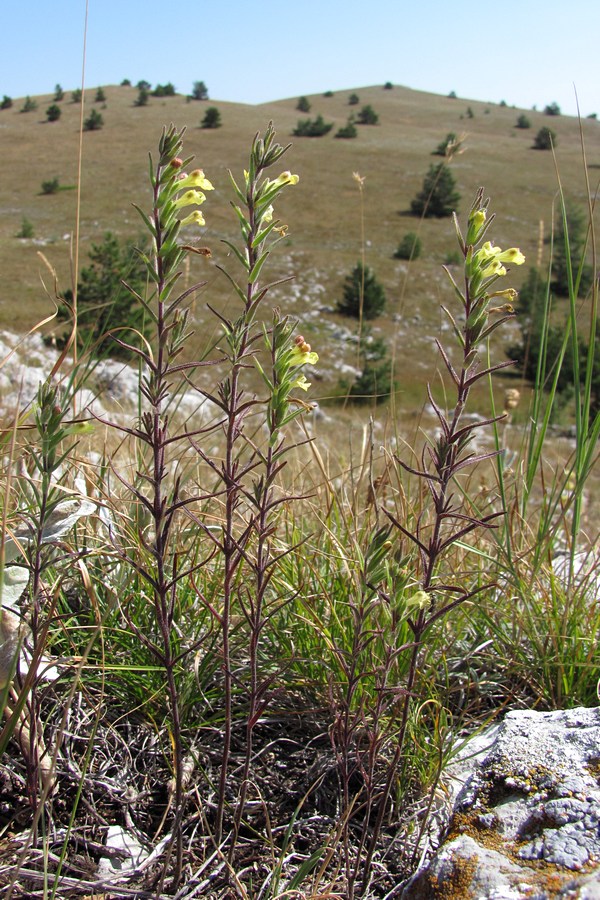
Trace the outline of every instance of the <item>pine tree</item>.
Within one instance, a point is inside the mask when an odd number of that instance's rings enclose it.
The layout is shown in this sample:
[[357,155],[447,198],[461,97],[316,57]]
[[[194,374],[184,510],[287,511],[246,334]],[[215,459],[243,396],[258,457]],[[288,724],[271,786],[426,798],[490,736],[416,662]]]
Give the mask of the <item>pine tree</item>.
[[346,280],[343,289],[343,298],[338,304],[339,313],[357,318],[361,318],[361,305],[362,307],[362,317],[366,320],[374,319],[383,312],[386,302],[386,297],[384,289],[368,266],[363,268],[362,263],[358,263]]
[[443,162],[436,165],[431,165],[423,183],[423,187],[411,204],[411,211],[414,215],[440,218],[450,216],[457,208],[461,195],[455,190],[456,182],[449,168]]
[[[94,357],[110,356],[126,360],[132,356],[131,352],[121,346],[109,333],[118,328],[115,336],[129,344],[139,345],[139,335],[135,332],[147,333],[144,310],[140,303],[123,284],[122,280],[139,293],[143,293],[147,275],[145,265],[135,250],[132,241],[122,244],[114,234],[107,232],[101,243],[92,244],[90,255],[91,265],[83,269],[78,284],[78,342],[81,349],[91,346]],[[58,320],[65,321],[71,318],[70,307],[73,299],[71,290],[64,293],[65,305],[59,308]]]

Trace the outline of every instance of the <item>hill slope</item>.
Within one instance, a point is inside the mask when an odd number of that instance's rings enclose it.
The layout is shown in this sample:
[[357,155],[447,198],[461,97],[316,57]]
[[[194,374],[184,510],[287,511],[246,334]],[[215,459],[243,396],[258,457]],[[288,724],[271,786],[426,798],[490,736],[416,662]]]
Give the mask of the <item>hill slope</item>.
[[[272,275],[295,275],[295,283],[278,289],[271,301],[302,320],[306,337],[321,348],[324,395],[333,390],[342,359],[351,365],[355,356],[351,343],[332,345],[332,336],[347,337],[352,324],[334,312],[344,278],[361,255],[361,201],[353,171],[364,177],[364,225],[366,261],[387,288],[388,313],[374,323],[374,334],[394,335],[400,348],[399,371],[431,370],[431,338],[440,328],[439,304],[449,295],[441,264],[457,248],[450,219],[419,221],[406,213],[430,165],[441,160],[431,153],[449,132],[466,133],[465,150],[451,164],[462,198],[459,213],[466,214],[478,185],[484,185],[498,218],[494,236],[498,244],[518,244],[531,262],[546,264],[548,249],[540,244],[540,222],[547,237],[557,183],[552,154],[530,149],[538,128],[549,125],[557,134],[557,157],[565,194],[578,205],[586,202],[578,120],[527,111],[531,129],[516,129],[518,109],[434,95],[402,88],[350,88],[331,97],[310,96],[310,114],[296,111],[296,98],[255,106],[218,102],[187,102],[185,97],[151,98],[147,107],[135,107],[136,90],[131,87],[108,87],[105,105],[92,103],[94,91],[87,92],[86,116],[93,106],[103,114],[103,130],[83,134],[83,154],[80,266],[86,264],[89,245],[107,230],[135,238],[140,232],[132,202],[148,206],[147,153],[155,148],[164,123],[188,126],[186,147],[217,188],[203,207],[208,225],[203,240],[213,250],[213,264],[198,259],[189,277],[210,282],[196,303],[199,337],[204,342],[202,305],[205,298],[215,305],[232,303],[231,291],[214,264],[233,265],[220,239],[237,236],[227,169],[241,177],[253,135],[273,119],[281,143],[294,140],[285,165],[300,176],[300,184],[288,193],[277,215],[289,224],[289,235],[273,258]],[[0,113],[0,150],[4,162],[0,176],[0,272],[0,327],[25,330],[50,313],[52,305],[40,282],[52,280],[36,252],[41,249],[57,272],[61,291],[71,286],[70,237],[75,227],[75,190],[64,190],[50,196],[41,194],[41,182],[57,176],[62,186],[75,185],[77,177],[79,107],[65,97],[59,122],[45,123],[45,111],[53,97],[38,97],[38,110],[21,114],[22,100]],[[349,116],[369,103],[379,115],[378,126],[360,126],[355,140],[336,140],[333,135]],[[335,125],[330,134],[320,139],[290,138],[298,119],[320,115]],[[423,242],[422,258],[409,264],[391,258],[404,233],[418,229]],[[590,164],[599,162],[600,124],[586,119],[582,124]],[[208,105],[219,107],[223,127],[206,131],[198,127]],[[23,216],[33,224],[34,239],[16,239]],[[348,106],[349,94],[359,94],[359,106]],[[527,272],[513,272],[516,287]]]

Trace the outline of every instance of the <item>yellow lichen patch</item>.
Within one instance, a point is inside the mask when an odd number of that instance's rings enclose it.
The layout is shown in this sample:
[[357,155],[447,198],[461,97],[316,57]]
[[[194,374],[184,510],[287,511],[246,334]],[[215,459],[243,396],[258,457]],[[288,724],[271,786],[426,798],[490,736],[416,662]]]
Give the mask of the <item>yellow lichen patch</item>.
[[470,895],[470,891],[473,879],[479,860],[477,856],[466,858],[456,854],[451,854],[451,863],[452,867],[449,874],[445,874],[443,880],[433,875],[428,875],[429,896],[441,900],[462,900]]

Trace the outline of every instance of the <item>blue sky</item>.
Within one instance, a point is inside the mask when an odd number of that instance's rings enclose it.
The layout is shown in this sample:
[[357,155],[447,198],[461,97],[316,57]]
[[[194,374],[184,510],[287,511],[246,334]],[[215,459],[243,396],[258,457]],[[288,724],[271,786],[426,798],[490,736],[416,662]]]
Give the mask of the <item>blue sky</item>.
[[[253,103],[390,82],[446,95],[453,89],[460,97],[530,108],[557,101],[564,114],[576,114],[575,88],[582,114],[600,113],[600,3],[596,0],[528,0],[479,3],[460,0],[224,0],[89,0],[86,83],[89,87],[118,83],[124,78],[160,83],[173,82],[179,92],[190,93],[194,81],[204,80],[213,99]],[[11,0],[3,4],[0,43],[0,93],[15,97],[52,92],[57,82],[67,91],[80,85],[86,0]]]

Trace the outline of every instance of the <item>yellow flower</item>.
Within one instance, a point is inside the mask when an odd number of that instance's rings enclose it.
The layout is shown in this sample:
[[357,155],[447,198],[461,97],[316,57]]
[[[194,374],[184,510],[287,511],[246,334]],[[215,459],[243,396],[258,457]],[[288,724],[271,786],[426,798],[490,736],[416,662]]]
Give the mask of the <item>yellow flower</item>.
[[292,388],[299,388],[306,391],[311,387],[311,383],[307,381],[305,375],[301,375],[292,383]]
[[511,248],[501,252],[497,257],[501,262],[511,263],[515,265],[522,265],[525,261],[525,257],[518,248]]
[[296,185],[299,181],[299,177],[297,174],[293,174],[289,171],[285,171],[272,183],[277,186],[281,185],[282,186],[286,184]]
[[200,191],[192,190],[188,190],[174,202],[174,207],[177,209],[190,205],[199,205],[203,203],[206,198],[204,194]]
[[513,288],[509,288],[507,289],[493,292],[487,295],[488,299],[497,298],[503,299],[512,304],[517,300],[518,296],[518,292]]
[[481,275],[485,278],[489,278],[495,276],[502,276],[506,275],[507,270],[501,263],[498,259],[493,259],[486,267],[481,269]]
[[279,188],[287,184],[294,185],[299,182],[299,176],[288,171],[284,171],[278,178],[273,181],[266,179],[264,186],[265,191],[274,187]]
[[273,214],[274,210],[272,205],[270,205],[265,211],[262,217],[262,221],[267,222],[271,222],[273,218]]
[[419,590],[406,600],[406,607],[408,608],[415,607],[422,610],[427,608],[431,602],[431,598],[430,594],[422,590]]
[[199,210],[196,210],[191,213],[185,218],[180,221],[182,226],[192,225],[205,226],[205,220],[202,214]]
[[310,351],[309,345],[304,344],[305,347],[309,347],[309,350],[303,350],[302,346],[296,345],[290,350],[290,354],[287,361],[290,367],[296,367],[308,364],[313,366],[318,361],[319,357],[317,353],[313,351]]
[[480,262],[484,262],[492,259],[500,263],[505,262],[511,263],[517,265],[522,265],[525,261],[525,257],[518,248],[513,248],[503,251],[498,247],[494,247],[489,240],[482,245],[482,247],[475,253],[475,258]]
[[177,182],[177,190],[180,190],[194,188],[200,188],[204,190],[214,190],[214,188],[210,181],[206,178],[202,169],[195,169],[186,176]]

